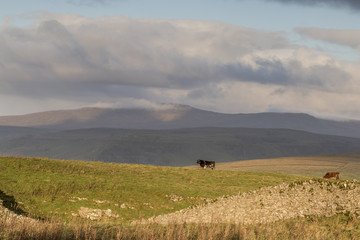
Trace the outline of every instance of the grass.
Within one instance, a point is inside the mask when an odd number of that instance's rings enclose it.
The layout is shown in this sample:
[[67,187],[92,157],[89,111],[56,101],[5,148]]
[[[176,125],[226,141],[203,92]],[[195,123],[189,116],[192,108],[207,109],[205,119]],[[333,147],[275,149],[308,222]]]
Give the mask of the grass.
[[230,224],[190,224],[168,225],[164,226],[160,225],[142,225],[130,227],[126,225],[122,224],[115,226],[101,227],[87,223],[79,223],[70,225],[53,221],[47,221],[20,225],[15,222],[7,221],[3,218],[0,218],[0,239],[32,239],[36,240],[57,239],[120,239],[136,239],[149,240],[156,239],[160,240],[177,239],[195,239],[199,240],[218,239],[301,239],[341,239],[360,239],[360,229],[359,220],[353,216],[349,215],[338,215],[329,218],[321,217],[311,217],[286,220],[273,223],[252,225]]
[[20,210],[33,217],[43,219],[52,218],[61,219],[68,222],[75,222],[79,220],[78,212],[81,207],[106,210],[111,209],[113,213],[120,216],[117,218],[112,217],[107,219],[107,223],[125,223],[135,219],[173,212],[224,195],[231,195],[272,185],[304,179],[306,177],[286,175],[277,173],[223,171],[198,169],[194,170],[182,168],[92,162],[13,157],[0,157],[0,189],[4,195],[13,198],[13,204]]
[[[308,179],[307,177],[287,175],[279,173],[251,172],[218,170],[193,169],[105,163],[13,157],[0,157],[0,197],[4,206],[14,212],[39,218],[36,222],[21,221],[6,214],[0,215],[0,239],[130,239],[197,239],[201,240],[210,239],[360,239],[360,219],[348,214],[342,214],[328,218],[324,217],[313,217],[299,218],[280,221],[273,223],[251,225],[231,224],[195,224],[163,225],[129,225],[130,221],[139,218],[171,212],[224,195],[230,195],[284,182],[290,182]],[[72,215],[82,206],[99,209],[110,209],[119,214],[119,218],[94,222],[84,220]],[[170,195],[183,200],[175,201],[170,199]],[[109,201],[101,203],[94,200]],[[125,202],[126,208],[120,207]]]

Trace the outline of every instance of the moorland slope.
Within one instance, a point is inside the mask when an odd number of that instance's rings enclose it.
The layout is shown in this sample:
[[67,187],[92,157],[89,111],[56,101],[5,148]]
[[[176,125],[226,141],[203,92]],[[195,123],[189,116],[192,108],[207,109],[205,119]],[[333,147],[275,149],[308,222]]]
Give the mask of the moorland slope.
[[360,139],[337,136],[324,135],[288,129],[230,128],[198,128],[163,130],[138,130],[101,128],[102,129],[80,129],[37,134],[29,134],[0,142],[0,154],[5,155],[46,157],[51,158],[126,163],[144,164],[166,166],[184,166],[194,164],[198,158],[217,161],[217,163],[251,159],[283,157],[288,156],[299,156],[338,153],[349,153],[359,151]]

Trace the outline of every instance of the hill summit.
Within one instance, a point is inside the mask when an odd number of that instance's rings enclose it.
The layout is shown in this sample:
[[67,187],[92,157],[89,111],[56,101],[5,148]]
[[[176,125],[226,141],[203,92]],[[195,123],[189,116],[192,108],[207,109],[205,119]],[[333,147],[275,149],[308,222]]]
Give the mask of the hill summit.
[[360,121],[336,121],[316,118],[310,115],[302,113],[276,113],[272,112],[244,114],[244,113],[233,114],[213,112],[199,109],[186,105],[164,104],[154,108],[126,108],[122,109],[102,108],[84,108],[72,110],[64,110],[50,111],[14,116],[4,116],[0,117],[0,125],[5,126],[30,127],[61,129],[108,128],[137,129],[151,129],[156,130],[163,129],[186,128],[211,127],[242,128],[274,128],[298,130],[316,133],[360,138]]

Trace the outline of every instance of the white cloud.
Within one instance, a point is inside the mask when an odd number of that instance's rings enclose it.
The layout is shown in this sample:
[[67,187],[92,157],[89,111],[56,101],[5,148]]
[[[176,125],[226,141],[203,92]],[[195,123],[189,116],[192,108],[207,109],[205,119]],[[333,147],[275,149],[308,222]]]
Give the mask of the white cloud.
[[360,51],[360,30],[353,30],[335,29],[331,29],[311,28],[295,28],[296,32],[300,34],[314,39],[319,40],[325,41],[330,43],[342,45],[357,49]]

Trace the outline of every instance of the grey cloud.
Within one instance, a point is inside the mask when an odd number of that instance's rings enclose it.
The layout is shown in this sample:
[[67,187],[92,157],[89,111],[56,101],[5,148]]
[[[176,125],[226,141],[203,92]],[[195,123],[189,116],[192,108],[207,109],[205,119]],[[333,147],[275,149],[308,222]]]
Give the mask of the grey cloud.
[[277,60],[270,60],[258,58],[255,62],[257,66],[256,68],[242,63],[228,64],[220,66],[221,75],[225,76],[228,78],[235,79],[241,81],[249,81],[256,82],[264,84],[271,84],[288,85],[290,80],[288,71],[281,61]]
[[259,58],[255,60],[256,67],[241,63],[226,64],[218,67],[218,72],[221,77],[219,78],[231,79],[243,82],[254,82],[262,84],[271,84],[285,87],[289,86],[294,87],[310,88],[328,91],[340,91],[341,87],[346,84],[350,77],[346,72],[335,66],[330,64],[320,65],[314,65],[309,68],[304,66],[301,62],[294,60],[288,62],[284,62],[274,59],[263,59]]
[[194,88],[192,91],[191,89],[187,95],[190,99],[217,99],[225,96],[224,95],[223,89],[215,84],[208,84],[208,85],[200,87],[201,88]]
[[123,17],[110,17],[96,20],[82,19],[82,23],[68,25],[55,18],[40,22],[37,26],[26,28],[7,28],[0,32],[0,52],[2,57],[0,63],[3,69],[0,73],[1,79],[8,79],[5,85],[13,85],[28,81],[44,82],[43,86],[49,86],[61,83],[78,86],[74,83],[92,86],[95,83],[107,85],[126,85],[130,86],[185,89],[199,86],[209,81],[220,81],[215,75],[213,68],[219,60],[228,62],[256,50],[269,49],[275,49],[289,46],[288,42],[280,33],[266,32],[239,27],[223,23],[195,21],[139,20]]
[[35,80],[30,82],[18,82],[7,86],[1,85],[0,95],[6,95],[19,96],[31,99],[35,99],[45,101],[50,98],[53,99],[75,101],[85,101],[93,103],[95,101],[108,101],[110,102],[115,99],[126,98],[154,98],[153,94],[146,88],[136,86],[116,85],[107,85],[96,83],[77,83],[77,82],[69,84],[61,81],[47,82],[37,81]]
[[344,7],[349,8],[355,10],[360,10],[360,1],[356,0],[267,0],[265,1],[281,2],[279,3],[293,4],[306,5],[310,6],[323,5],[327,5],[333,7]]
[[281,96],[285,94],[286,93],[286,89],[282,87],[280,88],[278,88],[271,93],[271,95],[275,96],[279,96],[280,95]]
[[314,39],[319,40],[325,41],[336,44],[345,45],[350,47],[359,49],[360,51],[360,30],[347,30],[333,29],[311,28],[296,28],[295,31],[300,34]]
[[349,82],[351,78],[349,74],[340,68],[336,66],[330,65],[315,65],[308,68],[303,67],[299,68],[299,63],[291,65],[292,74],[291,78],[295,81],[297,86],[307,86],[314,89],[321,90],[327,92],[344,92],[344,88]]

